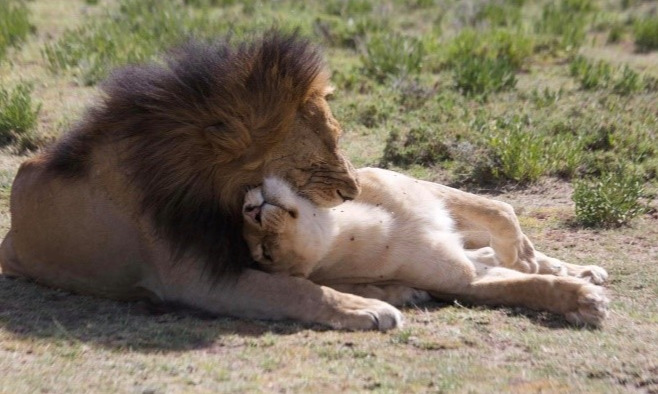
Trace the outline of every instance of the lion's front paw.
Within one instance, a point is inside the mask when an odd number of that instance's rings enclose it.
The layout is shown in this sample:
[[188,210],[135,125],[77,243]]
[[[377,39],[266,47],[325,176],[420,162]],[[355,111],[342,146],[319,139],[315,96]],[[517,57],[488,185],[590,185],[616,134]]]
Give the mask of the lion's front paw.
[[578,309],[565,314],[567,321],[573,324],[580,325],[590,325],[595,327],[599,327],[608,315],[608,308],[609,300],[605,295],[602,287],[589,284],[581,287],[578,297],[577,304]]
[[329,319],[328,324],[334,328],[352,330],[371,330],[376,329],[380,331],[386,331],[403,326],[403,316],[401,312],[391,305],[382,301],[353,296],[349,296],[349,301],[343,302],[336,314]]

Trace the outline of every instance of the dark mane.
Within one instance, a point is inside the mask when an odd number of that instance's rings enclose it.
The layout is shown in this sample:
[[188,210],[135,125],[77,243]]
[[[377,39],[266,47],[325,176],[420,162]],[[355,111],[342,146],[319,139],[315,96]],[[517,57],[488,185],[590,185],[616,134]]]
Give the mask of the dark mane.
[[118,153],[125,173],[132,174],[131,182],[139,192],[143,213],[150,215],[159,234],[169,242],[176,257],[194,257],[206,263],[207,272],[217,277],[240,272],[251,260],[241,234],[242,220],[239,209],[246,188],[262,179],[261,168],[244,168],[243,156],[262,153],[286,135],[300,105],[317,90],[326,88],[327,76],[322,58],[315,48],[296,34],[285,35],[270,30],[262,39],[236,45],[223,41],[212,43],[190,42],[170,52],[164,63],[131,66],[115,71],[103,86],[104,100],[99,107],[90,109],[80,125],[55,145],[48,153],[48,166],[56,175],[77,178],[86,176],[92,164],[93,152],[101,144],[119,144],[123,150]]

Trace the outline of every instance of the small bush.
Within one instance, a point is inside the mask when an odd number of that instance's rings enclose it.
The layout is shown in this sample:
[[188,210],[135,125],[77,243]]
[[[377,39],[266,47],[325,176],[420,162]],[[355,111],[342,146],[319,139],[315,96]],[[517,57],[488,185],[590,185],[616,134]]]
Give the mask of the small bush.
[[636,72],[631,69],[626,65],[624,65],[621,70],[621,74],[614,83],[613,87],[613,91],[621,95],[628,95],[639,91],[643,89],[644,85],[642,77]]
[[627,173],[623,168],[613,172],[604,174],[597,180],[592,179],[579,181],[575,183],[572,199],[575,203],[576,220],[586,227],[616,227],[627,224],[635,217],[645,212],[647,208],[639,202],[644,193],[643,185],[641,179],[632,173]]
[[377,34],[370,38],[366,44],[366,53],[362,56],[362,60],[366,73],[380,82],[390,77],[394,77],[403,78],[407,76],[419,73],[422,67],[425,54],[423,43],[419,39],[411,37],[407,37],[397,34],[385,33],[383,34]]
[[595,62],[591,62],[581,56],[578,56],[572,60],[569,67],[571,75],[577,79],[583,89],[590,90],[608,87],[611,83],[613,76],[613,69],[608,63],[601,61]]
[[448,62],[454,72],[455,87],[466,95],[484,95],[513,88],[516,84],[516,72],[522,65],[524,61],[532,52],[532,41],[520,33],[505,29],[496,29],[486,34],[470,29],[465,29],[452,42],[448,51]]
[[550,166],[545,156],[546,150],[546,138],[530,129],[529,120],[519,117],[515,117],[498,119],[489,139],[489,145],[496,164],[492,169],[493,177],[500,179],[506,179],[521,183],[534,182],[548,172]]
[[330,0],[325,3],[325,11],[327,14],[347,17],[371,12],[373,8],[371,0]]
[[33,130],[36,124],[38,114],[40,110],[40,104],[36,105],[32,102],[31,95],[31,88],[28,84],[21,83],[15,88],[10,90],[0,87],[0,145],[17,144],[19,150],[32,149],[36,148],[36,142]]
[[388,137],[380,165],[386,167],[390,165],[394,165],[402,167],[407,167],[415,164],[427,166],[431,166],[443,161],[451,159],[450,148],[444,141],[445,137],[436,128],[424,127],[412,128],[403,138],[398,131],[392,131]]
[[0,3],[0,61],[5,57],[7,49],[10,47],[19,45],[33,29],[28,20],[29,11],[24,3],[16,0],[2,0]]
[[658,49],[658,16],[655,16],[637,21],[634,26],[635,43],[638,51],[645,52],[656,50]]
[[141,62],[155,57],[156,54],[180,42],[193,35],[204,37],[215,33],[224,26],[194,13],[177,2],[150,0],[121,0],[117,10],[110,11],[102,18],[95,18],[75,30],[67,30],[57,42],[46,45],[42,53],[53,72],[72,70],[85,85],[93,85],[105,77],[109,70],[119,65]]
[[645,88],[644,78],[626,65],[616,68],[603,61],[593,62],[589,61],[581,56],[577,56],[571,62],[569,67],[571,75],[577,79],[582,89],[587,90],[611,88],[616,93],[622,95],[626,95],[637,92]]
[[535,30],[539,33],[557,38],[555,45],[560,49],[569,51],[573,51],[581,46],[586,36],[586,29],[589,19],[589,15],[595,8],[592,0],[564,0],[556,2],[547,2],[543,8],[540,20],[535,25]]

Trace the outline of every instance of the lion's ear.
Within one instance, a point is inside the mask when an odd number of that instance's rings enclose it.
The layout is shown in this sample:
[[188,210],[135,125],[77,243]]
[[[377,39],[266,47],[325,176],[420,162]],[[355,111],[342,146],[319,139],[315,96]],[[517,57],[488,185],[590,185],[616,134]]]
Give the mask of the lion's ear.
[[244,127],[233,125],[228,125],[222,121],[208,126],[203,129],[203,133],[207,140],[212,144],[214,148],[221,150],[223,154],[217,159],[227,159],[221,161],[229,161],[240,157],[250,146],[252,142],[251,135]]

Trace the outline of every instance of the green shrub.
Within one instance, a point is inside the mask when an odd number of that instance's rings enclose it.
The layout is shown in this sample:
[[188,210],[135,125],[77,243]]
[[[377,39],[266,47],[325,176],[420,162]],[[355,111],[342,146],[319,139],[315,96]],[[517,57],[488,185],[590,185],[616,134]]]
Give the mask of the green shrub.
[[504,29],[497,29],[485,34],[471,29],[465,29],[453,40],[448,49],[448,63],[453,70],[455,87],[466,95],[484,95],[513,88],[516,84],[516,72],[522,65],[524,61],[532,52],[532,41],[527,37],[515,31]]
[[644,85],[642,77],[638,73],[631,69],[625,64],[621,69],[621,73],[613,85],[613,90],[617,93],[621,95],[628,95],[639,91],[643,89]]
[[22,1],[12,0],[0,0],[0,61],[5,57],[7,49],[10,47],[19,45],[33,29],[28,20],[28,16],[29,12],[26,6]]
[[508,118],[499,118],[490,133],[488,144],[494,159],[495,164],[491,171],[494,178],[510,180],[521,183],[534,182],[548,172],[550,165],[546,158],[546,138],[530,128],[529,119],[516,116]]
[[571,75],[577,79],[582,89],[587,90],[611,88],[616,93],[623,95],[627,95],[642,90],[645,86],[643,79],[639,74],[631,69],[626,65],[614,69],[610,64],[603,61],[592,62],[581,56],[577,56],[571,62],[569,66]]
[[475,16],[476,22],[486,22],[492,26],[510,27],[519,25],[521,19],[522,1],[506,1],[492,1],[481,4]]
[[556,38],[555,45],[559,49],[572,51],[580,47],[584,41],[590,13],[596,9],[592,0],[563,0],[555,2],[553,1],[548,2],[544,5],[540,19],[535,25],[535,32]]
[[383,33],[372,36],[367,42],[365,53],[362,57],[362,60],[366,73],[380,82],[390,77],[394,77],[403,78],[407,76],[419,73],[422,67],[425,54],[424,46],[421,40],[413,37],[407,37],[402,35],[389,33]]
[[91,19],[89,22],[74,30],[67,30],[57,42],[44,46],[43,55],[54,72],[72,70],[85,85],[93,85],[106,76],[109,70],[119,65],[140,62],[150,59],[163,50],[184,40],[191,35],[207,36],[222,28],[222,25],[194,13],[177,2],[150,0],[121,0],[118,9],[108,11],[104,17]]
[[576,220],[586,227],[616,227],[627,224],[635,217],[645,212],[646,208],[640,201],[644,193],[643,183],[639,177],[621,168],[614,172],[604,174],[598,179],[589,179],[576,182],[574,186],[574,192],[572,198],[575,203]]
[[10,90],[0,87],[0,145],[16,144],[19,150],[32,149],[36,148],[36,138],[33,132],[40,109],[40,104],[35,105],[32,101],[30,94],[32,89],[28,84],[22,83]]
[[392,131],[388,137],[380,165],[386,167],[392,165],[403,167],[407,167],[415,164],[427,166],[431,166],[443,161],[451,159],[450,148],[444,143],[445,136],[440,133],[437,127],[424,126],[420,126],[410,129],[403,137],[398,131]]
[[634,26],[634,31],[636,48],[640,51],[646,52],[658,49],[658,16],[653,16],[648,18],[637,21]]
[[347,17],[372,12],[373,6],[371,0],[328,0],[325,4],[325,12],[331,15],[335,15],[343,17]]

